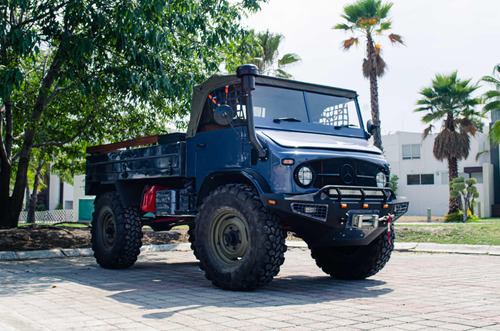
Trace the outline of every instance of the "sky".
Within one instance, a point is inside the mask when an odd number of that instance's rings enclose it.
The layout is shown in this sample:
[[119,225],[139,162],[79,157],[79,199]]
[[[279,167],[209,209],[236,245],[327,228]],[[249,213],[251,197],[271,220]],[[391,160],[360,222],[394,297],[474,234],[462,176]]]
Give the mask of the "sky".
[[[392,46],[385,35],[378,39],[382,48],[382,55],[388,66],[388,72],[379,81],[379,97],[382,134],[389,134],[398,131],[422,132],[427,125],[421,123],[421,115],[413,111],[421,89],[428,86],[437,73],[448,74],[456,70],[460,79],[470,79],[476,84],[484,75],[492,75],[494,66],[500,62],[500,0],[394,0],[390,15],[392,23],[392,32],[403,36],[406,46]],[[297,53],[303,61],[285,70],[293,75],[296,80],[357,90],[364,123],[370,118],[369,81],[363,77],[361,69],[362,59],[365,55],[365,42],[346,52],[341,49],[341,42],[351,36],[340,30],[332,30],[333,25],[346,21],[340,16],[345,5],[352,4],[354,0],[271,0],[262,6],[262,10],[244,19],[243,24],[258,31],[268,30],[285,35],[279,54]],[[481,94],[493,87],[482,81],[482,86],[474,96]]]

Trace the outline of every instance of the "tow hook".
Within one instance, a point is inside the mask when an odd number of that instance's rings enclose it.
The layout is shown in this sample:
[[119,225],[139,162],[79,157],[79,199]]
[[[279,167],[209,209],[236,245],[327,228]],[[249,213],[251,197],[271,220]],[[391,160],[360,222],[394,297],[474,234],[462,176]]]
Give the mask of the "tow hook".
[[387,221],[387,238],[390,245],[392,245],[391,238],[391,224],[393,215],[389,214],[385,216],[381,218],[380,217],[380,221]]

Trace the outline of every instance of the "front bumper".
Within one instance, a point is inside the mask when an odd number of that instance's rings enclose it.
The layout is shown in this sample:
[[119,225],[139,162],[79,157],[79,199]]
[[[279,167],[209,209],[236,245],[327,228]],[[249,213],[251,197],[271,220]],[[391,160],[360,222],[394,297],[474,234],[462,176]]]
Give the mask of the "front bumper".
[[374,187],[330,186],[325,186],[316,192],[307,194],[294,195],[288,194],[261,194],[261,200],[266,206],[280,217],[283,222],[290,226],[293,231],[307,242],[310,247],[367,245],[387,229],[393,221],[402,216],[407,211],[409,203],[406,199],[398,199],[391,189]]

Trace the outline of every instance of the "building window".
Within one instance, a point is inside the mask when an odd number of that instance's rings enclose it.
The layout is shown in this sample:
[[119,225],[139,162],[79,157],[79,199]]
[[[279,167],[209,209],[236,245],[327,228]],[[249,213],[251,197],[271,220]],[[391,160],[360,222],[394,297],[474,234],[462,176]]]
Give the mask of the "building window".
[[407,184],[410,185],[419,185],[420,183],[420,175],[407,175]]
[[408,159],[420,159],[420,144],[405,144],[403,145],[402,146],[402,150],[403,160]]
[[415,175],[407,175],[407,185],[430,185],[434,184],[434,174],[419,174]]
[[434,184],[434,174],[422,174],[421,176],[420,174],[421,180],[421,185],[430,185]]

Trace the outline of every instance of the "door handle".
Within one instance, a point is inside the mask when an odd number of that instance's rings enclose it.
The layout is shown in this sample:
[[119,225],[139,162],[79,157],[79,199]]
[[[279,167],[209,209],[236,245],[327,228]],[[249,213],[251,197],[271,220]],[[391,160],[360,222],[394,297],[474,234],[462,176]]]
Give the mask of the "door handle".
[[198,146],[197,147],[201,148],[205,148],[206,146],[206,144],[200,143],[196,145]]

